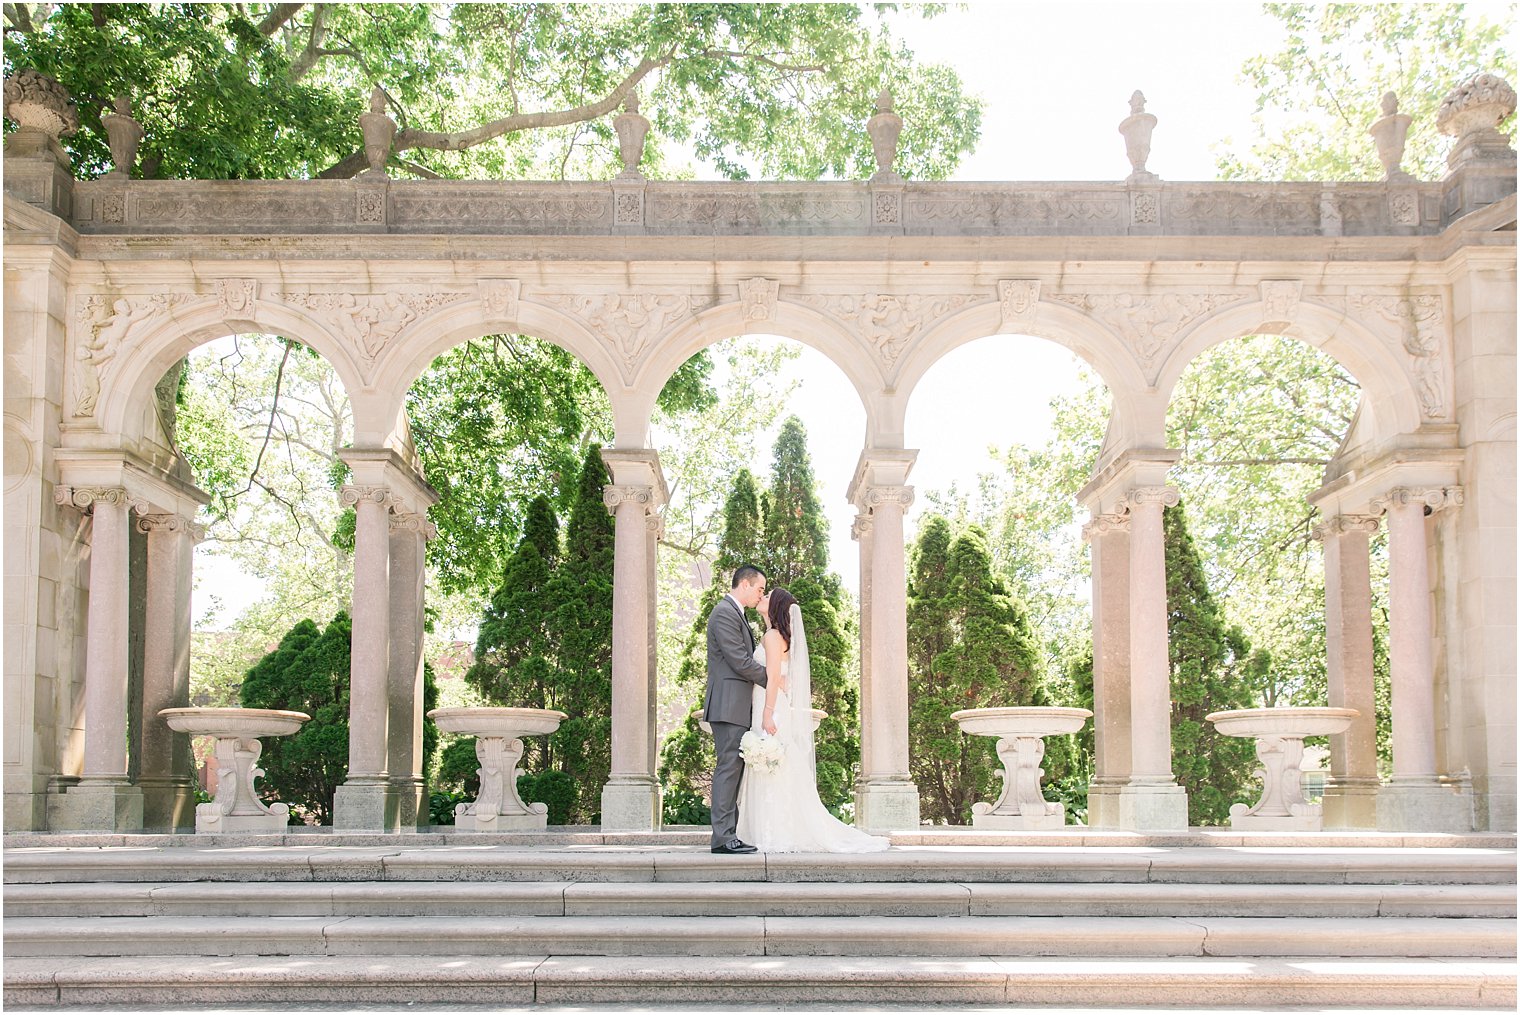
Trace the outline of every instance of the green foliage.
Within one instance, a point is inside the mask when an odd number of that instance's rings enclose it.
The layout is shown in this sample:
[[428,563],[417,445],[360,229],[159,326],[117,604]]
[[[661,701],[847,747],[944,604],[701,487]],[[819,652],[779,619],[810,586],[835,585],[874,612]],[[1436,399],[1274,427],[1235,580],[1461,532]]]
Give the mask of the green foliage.
[[469,802],[473,797],[463,792],[446,792],[434,790],[429,796],[429,824],[433,826],[447,826],[455,824],[455,809],[458,804]]
[[[1460,81],[1485,70],[1514,81],[1515,67],[1506,39],[1514,20],[1514,4],[1496,22],[1471,14],[1465,4],[1323,4],[1267,3],[1262,8],[1282,25],[1286,36],[1281,50],[1248,59],[1242,77],[1257,89],[1256,139],[1246,154],[1226,138],[1218,165],[1223,179],[1324,180],[1380,180],[1385,176],[1367,129],[1381,114],[1380,99],[1390,89],[1400,98],[1399,112],[1413,117],[1402,164],[1404,169],[1420,179],[1438,179],[1446,174],[1445,156],[1453,142],[1436,131],[1436,114],[1442,100]],[[1513,117],[1504,129],[1514,138]]]
[[1249,643],[1239,629],[1228,626],[1210,590],[1200,558],[1189,535],[1183,504],[1164,510],[1170,672],[1173,769],[1178,783],[1187,791],[1189,825],[1218,825],[1227,823],[1230,804],[1244,799],[1254,762],[1254,746],[1249,740],[1221,736],[1203,718],[1211,712],[1252,706],[1251,679],[1269,664],[1264,652],[1251,653]]
[[561,826],[571,824],[572,815],[576,812],[580,786],[572,775],[557,770],[548,770],[537,773],[521,774],[517,777],[517,792],[525,803],[543,802],[548,806],[547,824]]
[[972,804],[996,795],[992,785],[1000,767],[992,740],[964,735],[951,715],[961,709],[1035,704],[1042,657],[1039,642],[1023,607],[995,575],[984,532],[974,526],[954,536],[946,518],[931,515],[923,520],[913,553],[908,593],[909,666],[910,670],[909,737],[910,768],[920,792],[922,816],[936,823],[969,824]]
[[560,556],[558,523],[548,499],[541,496],[530,502],[522,539],[506,566],[500,587],[495,592],[480,623],[473,664],[465,675],[466,682],[493,703],[518,707],[547,708],[552,683],[555,651],[550,639],[548,617],[553,608],[549,596],[550,580]]
[[683,787],[665,792],[662,809],[662,824],[666,826],[683,825],[707,825],[711,823],[711,812],[710,807],[700,794],[689,788]]
[[289,804],[293,817],[324,826],[332,824],[334,792],[347,773],[348,752],[351,624],[346,613],[339,612],[322,632],[310,619],[294,625],[277,647],[249,671],[241,687],[241,704],[245,707],[301,711],[312,717],[295,735],[265,740],[259,766],[265,770],[260,791]]
[[441,752],[437,768],[436,785],[458,795],[464,800],[474,800],[479,793],[479,761],[476,750],[476,737],[461,737],[447,743]]

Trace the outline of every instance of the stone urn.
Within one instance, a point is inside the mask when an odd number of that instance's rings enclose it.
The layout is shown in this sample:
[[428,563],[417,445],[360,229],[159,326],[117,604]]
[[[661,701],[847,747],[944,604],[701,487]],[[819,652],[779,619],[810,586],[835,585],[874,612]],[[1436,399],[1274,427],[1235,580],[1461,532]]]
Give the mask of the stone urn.
[[873,179],[888,181],[897,180],[893,167],[897,153],[899,139],[903,124],[901,116],[895,113],[893,97],[889,89],[883,88],[877,98],[875,114],[867,121],[867,131],[873,146],[873,151],[878,167]]
[[623,113],[614,118],[613,125],[619,144],[619,152],[623,167],[620,177],[634,179],[643,177],[639,168],[643,157],[646,137],[651,125],[650,121],[639,113],[639,103],[636,95],[630,95]]
[[552,734],[567,716],[562,712],[544,709],[503,707],[455,707],[430,710],[427,714],[442,731],[476,737],[476,751],[479,762],[480,791],[476,801],[456,805],[455,828],[461,831],[486,832],[517,830],[541,830],[547,827],[547,805],[541,802],[525,803],[516,791],[517,767],[523,751],[522,736]]
[[1153,132],[1158,120],[1156,116],[1145,111],[1146,100],[1141,91],[1135,90],[1130,99],[1131,114],[1120,123],[1118,129],[1125,141],[1127,157],[1131,163],[1132,171],[1126,182],[1155,182],[1159,177],[1147,170],[1146,166],[1150,152]]
[[386,112],[386,94],[380,87],[376,86],[372,91],[369,104],[369,111],[359,116],[365,156],[368,166],[366,174],[377,176],[385,176],[385,164],[391,153],[392,143],[399,126]]
[[1486,163],[1513,166],[1517,158],[1506,137],[1497,129],[1499,124],[1516,110],[1517,92],[1505,81],[1494,74],[1484,73],[1470,78],[1459,85],[1444,99],[1437,112],[1437,128],[1442,134],[1456,138],[1456,142],[1448,157],[1448,166],[1454,170],[1467,163]]
[[1076,733],[1094,713],[1082,708],[1032,706],[960,710],[950,715],[966,734],[998,738],[997,751],[1004,769],[998,774],[1003,781],[1002,791],[994,803],[979,802],[973,805],[973,826],[978,828],[1012,830],[1046,830],[1063,828],[1065,823],[1064,803],[1045,801],[1039,784],[1044,772],[1040,765],[1045,750],[1043,737]]
[[214,736],[218,778],[215,800],[196,807],[196,833],[201,834],[232,833],[283,833],[289,824],[288,805],[283,803],[266,804],[258,796],[253,781],[265,773],[256,766],[262,750],[260,738],[296,733],[310,717],[302,712],[267,709],[192,707],[162,709],[158,714],[172,730],[194,736]]
[[1321,831],[1323,823],[1321,805],[1307,803],[1302,794],[1301,764],[1304,737],[1343,734],[1360,713],[1353,709],[1324,707],[1281,707],[1215,712],[1205,717],[1221,735],[1255,738],[1257,755],[1263,767],[1255,773],[1264,780],[1261,798],[1252,807],[1238,802],[1230,808],[1232,828],[1244,830],[1299,831]]
[[[812,731],[816,732],[823,719],[827,717],[828,713],[820,709],[810,709],[812,720]],[[705,719],[705,712],[699,709],[691,713],[697,717],[699,726],[702,730],[710,735],[712,731],[710,725]]]

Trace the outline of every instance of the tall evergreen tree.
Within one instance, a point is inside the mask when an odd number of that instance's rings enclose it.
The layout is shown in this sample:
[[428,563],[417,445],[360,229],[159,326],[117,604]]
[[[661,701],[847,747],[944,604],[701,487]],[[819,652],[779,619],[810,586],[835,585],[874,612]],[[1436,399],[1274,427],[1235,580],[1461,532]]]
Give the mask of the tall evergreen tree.
[[763,542],[757,553],[770,587],[787,587],[798,600],[808,638],[813,706],[828,713],[815,735],[818,792],[825,805],[835,809],[848,801],[860,752],[858,730],[858,688],[845,671],[851,655],[847,632],[846,610],[839,577],[828,571],[828,528],[818,497],[803,424],[794,416],[784,420],[773,453],[772,481],[762,502]]
[[1228,627],[1209,588],[1200,557],[1189,533],[1183,504],[1166,509],[1163,516],[1166,563],[1169,650],[1171,674],[1173,771],[1179,784],[1187,791],[1190,825],[1226,824],[1231,803],[1244,800],[1254,764],[1254,746],[1250,740],[1220,736],[1204,718],[1209,712],[1253,706],[1253,671],[1269,664],[1264,654],[1251,655],[1249,643],[1238,628]]
[[570,509],[563,554],[550,581],[544,606],[550,635],[556,654],[556,670],[548,705],[568,714],[557,731],[546,738],[553,768],[572,777],[580,795],[569,809],[573,823],[594,823],[599,811],[600,791],[610,772],[612,695],[611,690],[614,545],[614,522],[603,501],[603,489],[609,478],[598,445],[587,449]]
[[1034,704],[1040,701],[1039,672],[1042,649],[1024,608],[995,574],[984,532],[973,526],[949,541],[949,524],[938,517],[929,519],[915,549],[909,608],[913,692],[910,701],[910,764],[921,793],[923,816],[948,823],[968,823],[972,804],[994,794],[994,777],[1000,769],[993,742],[964,735],[950,715],[963,708]]
[[259,765],[265,772],[259,790],[290,805],[293,815],[327,825],[332,824],[334,792],[346,777],[349,749],[350,654],[351,626],[348,614],[340,611],[322,632],[309,618],[296,624],[275,649],[250,670],[239,692],[243,707],[282,709],[304,712],[311,717],[295,735],[264,740]]
[[739,565],[759,561],[762,535],[758,487],[752,474],[745,468],[737,473],[724,505],[724,526],[713,568],[713,579],[699,604],[691,626],[676,679],[679,695],[688,706],[686,717],[663,745],[659,775],[666,792],[665,820],[669,823],[707,823],[706,808],[702,803],[715,761],[711,737],[701,731],[694,713],[702,701],[706,675],[706,624],[709,613],[730,590],[732,573]]

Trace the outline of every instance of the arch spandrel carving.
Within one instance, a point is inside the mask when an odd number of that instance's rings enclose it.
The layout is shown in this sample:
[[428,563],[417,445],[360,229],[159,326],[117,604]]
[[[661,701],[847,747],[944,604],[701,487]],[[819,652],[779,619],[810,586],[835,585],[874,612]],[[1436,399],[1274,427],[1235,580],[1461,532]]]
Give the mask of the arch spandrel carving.
[[1344,302],[1346,309],[1383,338],[1384,342],[1403,351],[1405,370],[1413,383],[1423,419],[1434,422],[1447,422],[1451,413],[1452,395],[1449,382],[1450,336],[1444,294],[1432,290],[1397,293],[1361,293],[1348,295]]

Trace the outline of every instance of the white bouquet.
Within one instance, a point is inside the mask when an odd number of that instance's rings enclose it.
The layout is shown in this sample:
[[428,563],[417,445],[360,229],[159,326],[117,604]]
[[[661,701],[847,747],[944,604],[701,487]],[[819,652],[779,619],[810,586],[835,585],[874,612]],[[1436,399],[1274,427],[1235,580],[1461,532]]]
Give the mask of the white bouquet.
[[765,735],[752,730],[743,733],[740,744],[740,752],[747,766],[760,772],[769,773],[775,772],[781,765],[785,751],[784,745],[778,737]]

